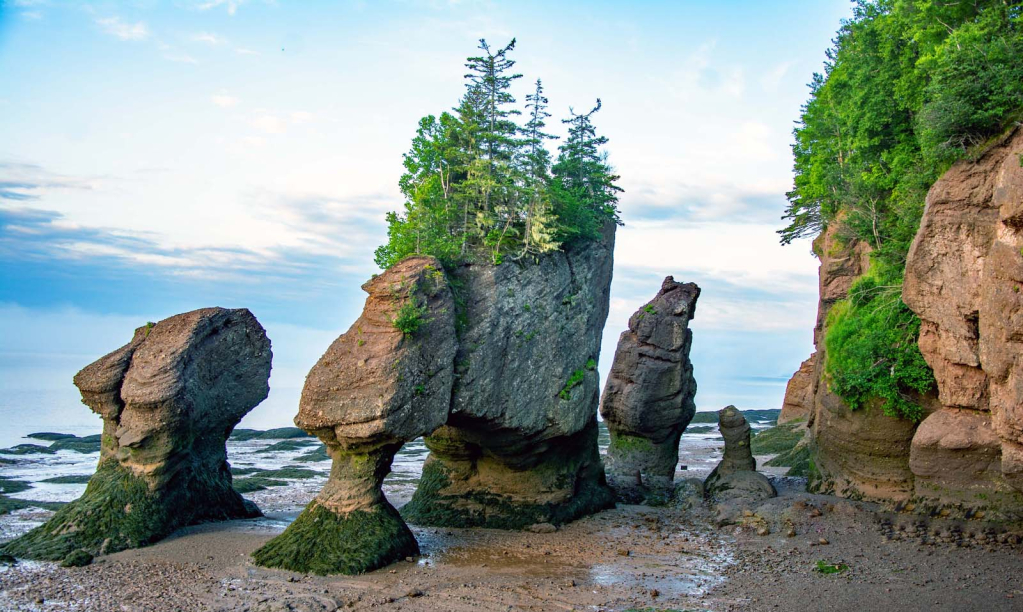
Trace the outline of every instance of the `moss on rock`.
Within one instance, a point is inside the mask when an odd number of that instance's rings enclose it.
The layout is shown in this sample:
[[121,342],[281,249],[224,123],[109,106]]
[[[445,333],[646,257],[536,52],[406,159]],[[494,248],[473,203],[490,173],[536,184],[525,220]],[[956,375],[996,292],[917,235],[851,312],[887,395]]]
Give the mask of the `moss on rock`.
[[387,501],[369,511],[356,510],[346,515],[339,515],[320,505],[314,500],[284,532],[253,553],[254,561],[261,566],[322,575],[335,574],[360,574],[374,570],[406,557],[418,555],[419,551],[415,538],[396,510]]
[[75,550],[82,549],[92,554],[104,554],[148,545],[164,537],[179,527],[205,520],[253,517],[260,514],[252,504],[245,502],[233,491],[210,481],[209,486],[174,490],[170,495],[152,492],[145,481],[117,463],[111,461],[102,464],[90,481],[83,496],[61,508],[47,523],[0,547],[0,551],[22,558],[59,561]]

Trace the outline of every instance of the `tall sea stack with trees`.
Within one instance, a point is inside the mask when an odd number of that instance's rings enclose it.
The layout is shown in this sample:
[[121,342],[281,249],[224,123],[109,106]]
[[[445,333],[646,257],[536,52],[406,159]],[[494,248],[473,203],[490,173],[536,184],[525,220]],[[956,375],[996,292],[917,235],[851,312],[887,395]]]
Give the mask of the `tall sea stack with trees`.
[[[903,507],[955,515],[1019,518],[1023,509],[1023,492],[1018,479],[1022,442],[1019,411],[1023,396],[1018,384],[1019,284],[1023,278],[1017,219],[1019,200],[1020,139],[1012,134],[1023,115],[1023,10],[1019,2],[990,1],[962,3],[861,0],[835,39],[824,74],[815,75],[795,136],[795,182],[781,235],[783,244],[803,236],[817,236],[813,251],[820,260],[820,300],[815,337],[816,351],[810,361],[812,391],[806,400],[811,440],[810,487],[816,491],[894,502]],[[945,263],[924,261],[938,252]]]
[[[362,573],[417,553],[416,541],[403,521],[432,526],[479,526],[514,529],[543,525],[549,528],[614,505],[614,495],[607,483],[597,447],[599,384],[596,366],[608,308],[619,188],[593,123],[600,101],[586,113],[569,112],[567,137],[554,160],[547,148],[548,102],[539,79],[526,99],[524,124],[511,94],[514,41],[496,51],[481,39],[480,55],[467,59],[466,91],[453,112],[423,118],[404,161],[406,171],[399,183],[406,200],[404,212],[388,214],[388,242],[376,250],[376,261],[386,271],[363,286],[369,294],[363,316],[332,344],[307,378],[296,424],[324,440],[334,464],[328,484],[295,523],[253,555],[259,565],[320,573]],[[430,453],[414,496],[398,516],[379,488],[400,445],[424,434]]]

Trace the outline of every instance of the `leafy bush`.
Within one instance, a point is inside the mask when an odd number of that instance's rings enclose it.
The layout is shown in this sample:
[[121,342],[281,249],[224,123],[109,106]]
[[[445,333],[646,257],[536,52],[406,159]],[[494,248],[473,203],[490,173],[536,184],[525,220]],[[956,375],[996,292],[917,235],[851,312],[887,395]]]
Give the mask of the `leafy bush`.
[[876,271],[855,282],[850,290],[850,298],[834,305],[828,314],[825,339],[826,351],[825,371],[828,377],[829,388],[843,398],[852,410],[860,409],[873,399],[880,398],[885,415],[919,421],[924,414],[913,395],[929,393],[935,386],[933,374],[920,352],[917,342],[921,322],[901,300],[901,285],[886,285],[879,280]]
[[835,310],[826,333],[832,389],[856,408],[875,396],[883,399],[886,413],[918,419],[920,410],[910,399],[912,392],[932,387],[931,375],[916,346],[919,322],[898,298],[907,254],[921,219],[927,190],[954,160],[980,152],[985,144],[1023,117],[1023,6],[1019,0],[978,0],[974,2],[934,2],[930,0],[856,0],[853,19],[843,23],[828,54],[825,72],[812,77],[810,96],[794,134],[794,189],[787,194],[789,205],[783,218],[789,224],[779,232],[783,245],[801,237],[816,235],[837,223],[840,235],[871,245],[871,266],[884,272],[858,285],[862,293]]
[[392,321],[392,325],[403,334],[407,336],[414,335],[426,321],[427,309],[425,305],[419,305],[414,298],[410,298],[402,303]]

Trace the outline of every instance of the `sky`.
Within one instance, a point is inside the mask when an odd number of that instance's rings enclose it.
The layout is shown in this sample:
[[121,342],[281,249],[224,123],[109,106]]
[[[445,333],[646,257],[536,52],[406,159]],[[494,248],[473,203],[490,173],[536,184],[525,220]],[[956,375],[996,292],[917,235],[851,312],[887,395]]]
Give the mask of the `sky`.
[[257,428],[290,424],[305,374],[334,338],[350,326],[363,307],[361,285],[374,271],[373,250],[386,240],[385,213],[403,206],[397,183],[419,117],[451,109],[463,91],[464,58],[475,53],[479,38],[501,46],[514,37],[519,104],[535,79],[542,77],[551,106],[553,132],[565,133],[556,120],[603,100],[595,120],[623,186],[611,303],[599,368],[605,376],[628,316],[656,294],[664,275],[698,283],[703,290],[692,326],[698,409],[780,407],[785,381],[811,351],[817,296],[817,264],[805,240],[782,248],[776,235],[792,182],[791,133],[813,72],[821,71],[831,37],[852,9],[848,1],[515,2],[452,0],[313,2],[210,0],[99,2],[0,0],[0,398],[0,409],[28,428],[55,421],[70,427],[96,428],[98,421],[79,402],[70,378],[79,368],[128,341],[135,326],[203,306],[248,307],[267,328],[275,354],[270,397],[242,422]]

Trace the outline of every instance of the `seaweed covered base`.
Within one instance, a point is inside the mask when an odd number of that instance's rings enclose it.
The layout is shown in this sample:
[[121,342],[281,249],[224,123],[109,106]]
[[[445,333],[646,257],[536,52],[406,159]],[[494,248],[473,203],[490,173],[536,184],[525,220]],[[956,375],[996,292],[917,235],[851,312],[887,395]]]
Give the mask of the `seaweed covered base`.
[[412,524],[439,527],[478,527],[517,530],[539,523],[559,525],[615,506],[615,494],[607,483],[597,447],[596,420],[579,434],[552,442],[536,464],[517,469],[487,456],[464,458],[445,453],[444,442],[427,440],[433,451],[425,463],[419,485],[411,501],[401,509],[402,516]]
[[105,554],[152,544],[180,527],[208,520],[224,520],[260,516],[259,510],[231,489],[229,479],[205,482],[199,487],[194,481],[188,489],[170,486],[158,492],[151,491],[145,481],[113,461],[101,466],[90,480],[84,494],[78,499],[63,507],[45,524],[0,547],[0,551],[17,557],[40,560],[63,560],[72,552],[81,550],[93,555]]
[[284,532],[253,553],[256,564],[261,566],[322,575],[335,574],[359,574],[375,570],[401,559],[419,554],[418,545],[412,533],[396,510],[386,501],[370,510],[357,510],[344,515],[336,514],[314,500]]

